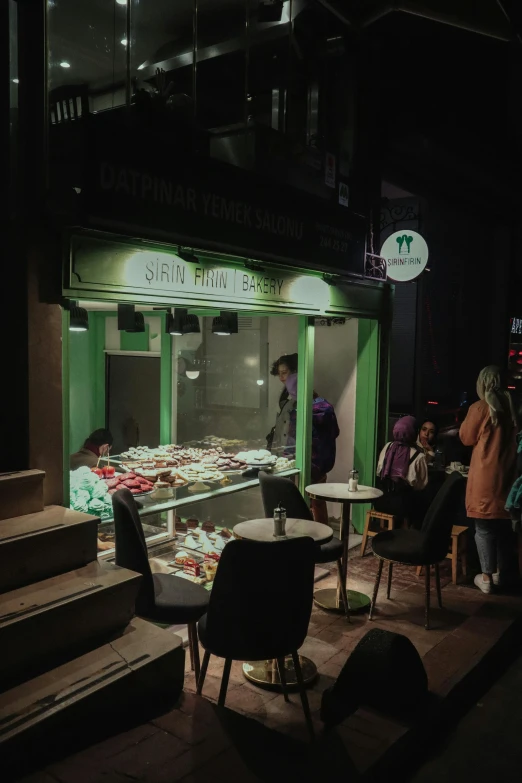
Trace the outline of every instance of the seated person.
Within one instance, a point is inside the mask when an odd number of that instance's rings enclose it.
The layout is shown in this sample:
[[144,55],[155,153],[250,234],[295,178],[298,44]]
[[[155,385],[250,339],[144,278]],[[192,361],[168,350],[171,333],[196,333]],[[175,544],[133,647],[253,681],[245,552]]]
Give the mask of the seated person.
[[85,441],[83,447],[77,452],[70,455],[70,470],[75,470],[81,467],[87,467],[92,468],[97,466],[100,457],[107,456],[113,443],[113,438],[111,432],[106,429],[98,429],[91,433]]
[[427,464],[429,465],[433,463],[435,456],[435,451],[438,445],[437,441],[439,432],[437,424],[430,420],[424,420],[419,429],[419,434],[417,440],[417,445],[425,454]]
[[384,491],[383,497],[378,499],[374,504],[376,510],[396,516],[410,518],[412,513],[412,505],[409,501],[409,496],[413,491],[418,492],[426,488],[428,481],[428,471],[425,453],[416,445],[417,431],[415,419],[411,416],[405,416],[397,421],[393,429],[393,440],[385,445],[380,454],[377,467],[378,487]]

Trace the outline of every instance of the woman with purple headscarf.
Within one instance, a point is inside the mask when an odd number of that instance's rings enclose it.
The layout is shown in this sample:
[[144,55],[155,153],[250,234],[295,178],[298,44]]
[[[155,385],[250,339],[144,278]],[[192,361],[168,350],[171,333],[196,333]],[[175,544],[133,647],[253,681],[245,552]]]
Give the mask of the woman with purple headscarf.
[[393,429],[393,441],[387,443],[382,450],[378,461],[377,474],[382,484],[386,485],[389,492],[398,491],[409,487],[417,491],[424,489],[428,482],[428,470],[425,454],[416,446],[417,432],[416,422],[413,416],[405,416],[397,421]]

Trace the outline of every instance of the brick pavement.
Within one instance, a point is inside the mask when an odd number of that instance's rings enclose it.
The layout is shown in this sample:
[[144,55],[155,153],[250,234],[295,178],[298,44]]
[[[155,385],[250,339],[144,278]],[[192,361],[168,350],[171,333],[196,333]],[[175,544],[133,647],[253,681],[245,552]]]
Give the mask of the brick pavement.
[[[341,616],[314,608],[307,638],[301,652],[316,662],[320,676],[307,692],[319,741],[310,746],[298,695],[293,693],[289,704],[277,693],[261,689],[244,680],[241,663],[233,663],[225,711],[214,706],[218,695],[223,661],[211,658],[202,698],[196,698],[194,677],[187,662],[185,692],[176,708],[148,723],[93,746],[27,779],[23,783],[119,783],[133,781],[144,783],[216,781],[231,777],[234,781],[277,780],[316,780],[321,773],[351,770],[352,780],[368,773],[389,757],[390,750],[404,743],[412,728],[392,717],[361,708],[332,733],[323,736],[319,715],[322,692],[334,682],[352,649],[366,632],[374,626],[407,634],[420,653],[428,673],[430,689],[439,697],[447,697],[495,646],[522,612],[521,596],[484,595],[468,584],[451,585],[449,562],[441,567],[444,609],[432,606],[432,631],[424,630],[423,579],[418,579],[413,568],[395,566],[391,601],[385,599],[385,584],[381,586],[374,622],[368,623],[367,615],[355,616],[350,624]],[[362,592],[371,593],[377,563],[371,555],[362,559],[356,556],[350,559],[349,584]],[[326,587],[336,583],[333,573],[319,584]]]

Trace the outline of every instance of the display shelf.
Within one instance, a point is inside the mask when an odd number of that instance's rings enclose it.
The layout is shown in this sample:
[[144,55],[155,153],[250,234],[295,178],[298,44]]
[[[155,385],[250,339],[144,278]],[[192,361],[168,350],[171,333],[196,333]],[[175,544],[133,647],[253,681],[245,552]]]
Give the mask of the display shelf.
[[[143,507],[139,510],[140,516],[145,517],[156,513],[194,504],[199,502],[245,490],[259,485],[259,478],[246,478],[241,474],[226,474],[232,483],[223,486],[218,482],[205,481],[204,483],[211,487],[210,491],[200,492],[194,492],[190,490],[190,484],[174,490],[174,497],[161,501],[155,501],[148,497],[144,497],[141,501]],[[283,471],[275,475],[288,477],[300,473],[296,468],[287,471]]]
[[[219,482],[203,482],[211,487],[210,491],[194,492],[189,489],[190,484],[173,491],[173,497],[160,501],[154,501],[149,495],[136,498],[142,506],[139,510],[140,517],[146,517],[197,503],[206,500],[242,491],[259,485],[259,478],[246,478],[241,474],[227,474],[232,483],[222,487]],[[273,474],[282,477],[287,477],[299,474],[299,470],[295,468]],[[112,518],[101,522],[100,527],[113,523]]]

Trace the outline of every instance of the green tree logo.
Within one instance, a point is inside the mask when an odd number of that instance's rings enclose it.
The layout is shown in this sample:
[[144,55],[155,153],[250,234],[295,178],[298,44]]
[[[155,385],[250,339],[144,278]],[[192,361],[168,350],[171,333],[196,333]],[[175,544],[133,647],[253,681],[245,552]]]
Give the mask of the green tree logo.
[[[411,245],[413,240],[413,236],[408,236],[405,234],[396,238],[396,242],[398,243],[399,249],[399,254],[410,254]],[[406,248],[403,247],[406,245]]]

